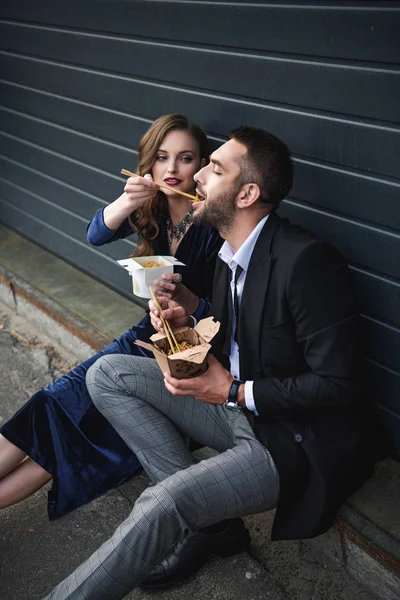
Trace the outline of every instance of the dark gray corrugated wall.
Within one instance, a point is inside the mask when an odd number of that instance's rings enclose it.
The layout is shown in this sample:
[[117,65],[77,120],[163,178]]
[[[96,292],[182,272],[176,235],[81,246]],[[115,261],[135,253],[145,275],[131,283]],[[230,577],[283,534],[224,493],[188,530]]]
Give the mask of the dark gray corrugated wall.
[[397,2],[336,2],[302,3],[93,0],[40,0],[13,0],[0,7],[1,113],[0,150],[0,220],[127,294],[131,289],[126,273],[113,262],[131,252],[132,242],[125,240],[98,250],[85,243],[85,227],[95,211],[120,194],[123,183],[119,170],[136,166],[135,143],[155,117],[168,112],[182,112],[204,127],[217,145],[231,128],[243,123],[265,127],[284,139],[293,150],[296,166],[295,187],[279,212],[330,240],[349,260],[361,300],[372,384],[381,415],[400,455],[400,207],[399,195],[400,105],[399,49],[400,7]]

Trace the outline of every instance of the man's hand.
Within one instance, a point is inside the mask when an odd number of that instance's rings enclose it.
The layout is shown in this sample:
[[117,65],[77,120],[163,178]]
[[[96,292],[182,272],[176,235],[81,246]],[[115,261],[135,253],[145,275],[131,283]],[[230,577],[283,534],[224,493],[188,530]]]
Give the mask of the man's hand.
[[165,333],[160,316],[164,319],[167,319],[173,329],[190,325],[191,318],[188,312],[178,303],[165,297],[157,296],[158,301],[162,309],[161,315],[153,300],[149,301],[150,316],[152,325],[158,332]]
[[164,373],[164,382],[168,391],[174,395],[179,396],[192,396],[201,401],[214,404],[223,404],[228,397],[230,387],[233,380],[231,375],[218,361],[213,355],[208,355],[208,369],[204,374],[194,378],[179,380],[171,376],[171,373]]

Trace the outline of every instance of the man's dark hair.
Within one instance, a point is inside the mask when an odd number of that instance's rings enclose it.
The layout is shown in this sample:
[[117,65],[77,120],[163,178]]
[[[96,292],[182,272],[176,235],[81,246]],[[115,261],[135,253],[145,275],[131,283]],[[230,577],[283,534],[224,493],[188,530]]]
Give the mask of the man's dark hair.
[[241,168],[240,183],[244,184],[254,182],[260,187],[260,200],[272,210],[277,209],[280,203],[289,193],[292,186],[293,176],[293,167],[290,150],[280,139],[265,130],[248,126],[241,126],[229,132],[229,138],[237,141],[247,147],[247,154],[240,160]]

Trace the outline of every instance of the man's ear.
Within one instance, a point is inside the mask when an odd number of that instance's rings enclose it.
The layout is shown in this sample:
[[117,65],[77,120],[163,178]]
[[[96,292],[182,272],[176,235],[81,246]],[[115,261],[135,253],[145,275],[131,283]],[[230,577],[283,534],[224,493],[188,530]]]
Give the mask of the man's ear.
[[250,183],[244,185],[241,189],[238,194],[237,200],[237,204],[238,208],[246,208],[254,204],[260,196],[260,189],[258,185],[254,183]]

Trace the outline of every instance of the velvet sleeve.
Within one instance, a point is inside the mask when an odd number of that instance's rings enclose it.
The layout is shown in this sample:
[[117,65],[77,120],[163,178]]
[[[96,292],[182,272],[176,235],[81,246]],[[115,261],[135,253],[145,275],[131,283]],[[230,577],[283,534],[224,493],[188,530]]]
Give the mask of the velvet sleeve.
[[117,240],[122,239],[134,234],[134,232],[127,218],[124,220],[117,230],[112,230],[107,227],[104,221],[103,213],[104,209],[97,211],[93,219],[89,224],[87,228],[87,239],[90,244],[97,246],[113,242]]
[[361,355],[358,336],[359,318],[357,307],[354,297],[348,268],[340,254],[328,244],[322,241],[315,241],[303,250],[293,266],[287,283],[286,296],[295,327],[296,341],[302,347],[304,359],[311,370],[292,377],[281,378],[271,377],[255,381],[253,387],[255,406],[261,418],[270,418],[278,414],[289,415],[342,406],[352,406],[359,395]]

